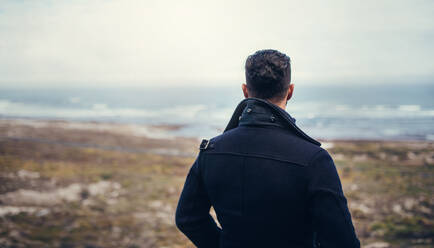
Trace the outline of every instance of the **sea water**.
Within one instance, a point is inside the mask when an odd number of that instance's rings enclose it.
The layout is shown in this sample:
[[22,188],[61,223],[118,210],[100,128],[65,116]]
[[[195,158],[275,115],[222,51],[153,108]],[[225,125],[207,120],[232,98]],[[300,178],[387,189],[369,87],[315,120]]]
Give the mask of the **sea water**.
[[[229,120],[235,107],[243,98],[241,87],[228,86],[200,87],[196,86],[162,87],[117,87],[103,88],[73,87],[10,89],[0,89],[0,118],[21,118],[108,122],[143,124],[170,124],[182,126],[173,133],[180,136],[211,137],[220,134]],[[434,84],[397,85],[393,84],[377,85],[360,85],[296,85],[293,98],[288,102],[287,110],[296,120],[297,125],[312,137],[323,139],[367,139],[390,140],[434,140]]]

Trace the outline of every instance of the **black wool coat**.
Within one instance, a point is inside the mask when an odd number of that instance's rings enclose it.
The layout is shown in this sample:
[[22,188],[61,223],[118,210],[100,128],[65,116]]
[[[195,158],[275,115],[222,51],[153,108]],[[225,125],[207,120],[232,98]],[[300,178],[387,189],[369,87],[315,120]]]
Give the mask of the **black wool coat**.
[[[356,235],[338,174],[333,161],[328,152],[320,147],[320,143],[308,136],[295,125],[295,121],[287,112],[273,104],[257,98],[246,98],[239,104],[223,134],[202,142],[199,153],[187,176],[177,207],[175,220],[178,228],[199,248],[267,248],[296,248],[303,247],[346,248],[361,247]],[[221,229],[215,222],[209,213],[211,205],[215,210]]]

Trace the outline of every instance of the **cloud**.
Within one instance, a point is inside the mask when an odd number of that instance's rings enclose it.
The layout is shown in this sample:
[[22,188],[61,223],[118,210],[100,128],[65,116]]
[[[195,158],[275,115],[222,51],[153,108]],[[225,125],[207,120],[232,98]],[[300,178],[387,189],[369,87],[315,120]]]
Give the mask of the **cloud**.
[[220,82],[224,84],[243,81],[243,64],[246,57],[257,49],[266,48],[276,48],[291,56],[295,72],[294,79],[298,81],[321,82],[325,81],[368,80],[392,81],[398,78],[432,78],[434,70],[432,59],[434,52],[434,18],[430,11],[434,6],[433,1],[276,1],[272,2],[256,1],[105,1],[16,1],[6,0],[0,7],[0,86],[24,85],[28,86],[53,85],[62,87],[73,84],[105,85],[110,84],[148,85],[159,83],[167,84]]

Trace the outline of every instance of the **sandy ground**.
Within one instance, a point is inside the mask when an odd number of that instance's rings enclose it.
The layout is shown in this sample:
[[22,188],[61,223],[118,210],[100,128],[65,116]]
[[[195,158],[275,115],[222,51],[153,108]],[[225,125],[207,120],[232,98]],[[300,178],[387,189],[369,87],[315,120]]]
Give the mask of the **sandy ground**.
[[[198,139],[175,137],[168,131],[175,130],[180,126],[151,126],[105,123],[82,123],[58,121],[23,120],[0,120],[0,247],[193,247],[189,241],[177,231],[174,222],[174,210],[188,170],[197,153]],[[434,144],[429,142],[342,141],[323,141],[323,146],[332,154],[339,172],[358,235],[364,247],[432,247],[434,234],[433,213],[434,200],[432,196],[434,191]]]

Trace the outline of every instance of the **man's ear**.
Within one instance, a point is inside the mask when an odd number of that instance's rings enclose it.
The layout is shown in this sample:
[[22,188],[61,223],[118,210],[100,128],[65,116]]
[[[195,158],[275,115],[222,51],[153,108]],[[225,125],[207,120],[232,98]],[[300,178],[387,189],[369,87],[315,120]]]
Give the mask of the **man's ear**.
[[288,90],[287,98],[286,101],[290,100],[293,94],[294,90],[294,84],[290,84]]
[[244,82],[242,85],[242,90],[245,98],[248,98],[249,96],[247,86]]

